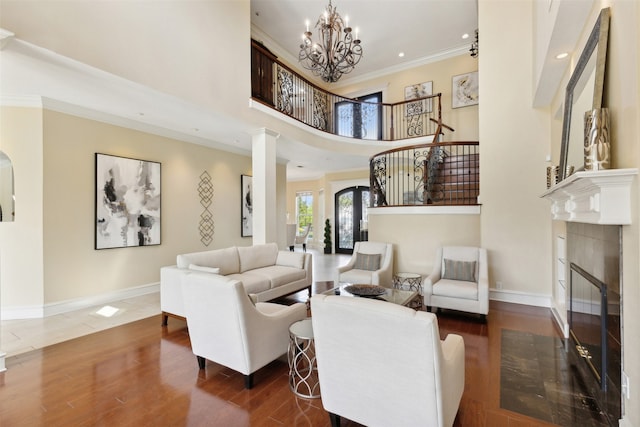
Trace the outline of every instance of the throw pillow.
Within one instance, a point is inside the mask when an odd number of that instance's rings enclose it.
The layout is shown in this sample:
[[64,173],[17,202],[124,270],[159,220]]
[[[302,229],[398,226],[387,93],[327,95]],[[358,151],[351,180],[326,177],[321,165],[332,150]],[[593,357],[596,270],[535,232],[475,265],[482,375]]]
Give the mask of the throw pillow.
[[373,271],[380,269],[380,262],[381,254],[368,254],[356,253],[356,258],[354,266],[354,269]]
[[205,272],[216,274],[220,274],[220,268],[209,267],[205,266],[201,266],[194,264],[190,264],[188,268],[191,270]]
[[447,259],[445,257],[444,262],[445,267],[444,270],[443,279],[458,280],[463,281],[476,282],[475,272],[476,270],[476,261],[459,261]]
[[305,254],[300,252],[280,251],[279,250],[276,261],[276,265],[283,266],[292,267],[300,269],[303,269],[304,267]]

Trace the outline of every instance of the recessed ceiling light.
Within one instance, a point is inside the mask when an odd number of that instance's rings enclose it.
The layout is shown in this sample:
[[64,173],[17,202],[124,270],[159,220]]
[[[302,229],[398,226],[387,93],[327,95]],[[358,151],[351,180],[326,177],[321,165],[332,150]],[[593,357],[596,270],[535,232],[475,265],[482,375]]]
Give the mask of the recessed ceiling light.
[[467,39],[469,38],[469,34],[467,33],[466,33],[462,35],[462,39]]
[[397,55],[402,58],[403,57],[405,56],[405,53],[403,52],[401,52]]
[[198,132],[199,132],[199,128],[193,128],[193,131]]
[[569,56],[570,55],[566,52],[564,52],[559,54],[554,58],[559,59],[563,59]]

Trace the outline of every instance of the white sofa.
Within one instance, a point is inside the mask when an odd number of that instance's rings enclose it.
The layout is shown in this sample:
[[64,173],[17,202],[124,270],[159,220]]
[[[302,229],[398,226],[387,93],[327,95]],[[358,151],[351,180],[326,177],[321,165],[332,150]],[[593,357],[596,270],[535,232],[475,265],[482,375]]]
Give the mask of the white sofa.
[[387,302],[364,298],[348,298],[341,296],[314,295],[311,299],[312,320],[319,379],[323,406],[329,414],[332,426],[340,426],[340,417],[368,426],[418,426],[451,427],[455,420],[465,383],[465,349],[463,337],[449,333],[441,342],[436,315]]
[[311,297],[312,275],[312,255],[307,253],[280,251],[275,243],[243,247],[235,247],[177,255],[177,265],[161,268],[161,308],[163,316],[163,325],[166,325],[169,315],[186,318],[183,298],[182,287],[185,277],[193,272],[206,272],[210,274],[218,274],[241,281],[246,293],[251,295],[254,302],[263,302],[294,293],[306,288]]

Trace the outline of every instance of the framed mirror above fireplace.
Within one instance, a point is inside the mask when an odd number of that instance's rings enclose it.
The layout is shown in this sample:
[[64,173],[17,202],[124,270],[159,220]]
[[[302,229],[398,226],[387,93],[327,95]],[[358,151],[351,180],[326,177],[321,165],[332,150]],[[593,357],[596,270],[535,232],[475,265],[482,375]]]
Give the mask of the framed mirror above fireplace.
[[560,181],[568,177],[567,168],[573,165],[575,172],[584,169],[584,150],[583,146],[584,128],[584,113],[592,109],[602,108],[610,15],[610,8],[604,8],[600,13],[567,85],[565,95],[560,158]]

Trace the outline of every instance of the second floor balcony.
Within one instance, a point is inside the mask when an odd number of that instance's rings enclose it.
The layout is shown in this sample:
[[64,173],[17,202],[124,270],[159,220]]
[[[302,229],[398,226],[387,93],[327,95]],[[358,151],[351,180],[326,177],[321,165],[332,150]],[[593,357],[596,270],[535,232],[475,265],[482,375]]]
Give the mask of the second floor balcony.
[[[252,41],[252,98],[268,107],[315,129],[335,135],[364,140],[389,141],[407,141],[406,145],[381,152],[371,157],[369,162],[370,174],[371,207],[400,206],[444,206],[477,205],[479,192],[479,145],[478,141],[454,142],[439,142],[443,129],[454,130],[442,123],[441,93],[429,95],[395,103],[384,103],[374,94],[358,99],[352,99],[331,93],[309,82],[281,62],[262,45]],[[412,139],[431,137],[431,143],[411,144]]]
[[430,95],[396,103],[383,103],[380,95],[374,94],[358,99],[348,98],[328,92],[303,78],[279,60],[261,44],[252,41],[252,98],[257,101],[298,121],[316,129],[336,135],[367,140],[394,141],[435,135],[438,125],[441,121],[441,93]]

